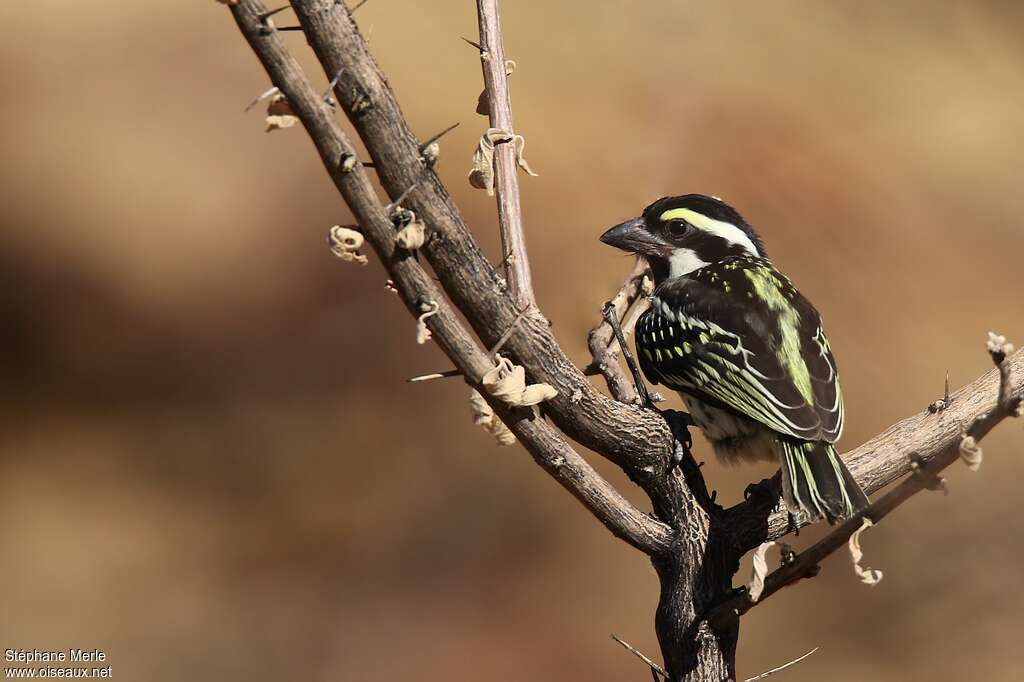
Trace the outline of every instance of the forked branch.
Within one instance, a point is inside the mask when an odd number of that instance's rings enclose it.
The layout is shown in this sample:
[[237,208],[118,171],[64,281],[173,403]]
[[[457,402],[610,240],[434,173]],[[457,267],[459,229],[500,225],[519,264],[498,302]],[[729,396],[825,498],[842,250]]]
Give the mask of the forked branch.
[[[355,150],[333,116],[331,108],[315,90],[275,32],[265,30],[259,19],[264,10],[262,3],[251,0],[241,0],[231,8],[236,22],[273,82],[287,98],[296,116],[301,120],[344,200],[352,210],[366,239],[374,248],[411,313],[420,316],[426,303],[437,311],[425,321],[437,343],[473,387],[480,388],[483,375],[493,367],[493,362],[464,328],[445,297],[410,252],[398,247],[391,218],[376,196],[364,169],[358,164],[344,162],[355,157]],[[624,498],[566,443],[559,432],[530,410],[513,410],[487,396],[494,408],[539,464],[575,496],[617,536],[646,553],[663,552],[672,542],[672,529],[637,509]]]

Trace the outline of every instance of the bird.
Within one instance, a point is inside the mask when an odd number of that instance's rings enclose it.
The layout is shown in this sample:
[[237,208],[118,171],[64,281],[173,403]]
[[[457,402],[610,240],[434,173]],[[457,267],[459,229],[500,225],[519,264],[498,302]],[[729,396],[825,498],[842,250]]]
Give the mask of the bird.
[[641,216],[618,224],[602,234],[600,241],[648,260],[655,284],[650,307],[638,320],[634,331],[638,362],[646,379],[680,393],[692,420],[710,442],[719,460],[729,464],[757,460],[779,461],[781,469],[781,496],[791,516],[802,510],[811,522],[826,519],[830,524],[854,516],[870,502],[845,465],[834,445],[841,435],[844,422],[843,401],[834,357],[818,311],[773,264],[758,233],[734,208],[715,196],[691,194],[661,198],[646,207]]

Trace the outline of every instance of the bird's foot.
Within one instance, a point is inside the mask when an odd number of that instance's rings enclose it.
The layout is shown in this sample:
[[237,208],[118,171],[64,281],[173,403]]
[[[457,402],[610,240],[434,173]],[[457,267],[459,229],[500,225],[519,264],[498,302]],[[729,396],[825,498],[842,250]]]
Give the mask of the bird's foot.
[[670,463],[670,469],[681,465],[687,457],[691,457],[692,437],[688,428],[694,422],[688,413],[674,410],[665,410],[661,413],[666,419],[672,431],[674,438],[674,448]]

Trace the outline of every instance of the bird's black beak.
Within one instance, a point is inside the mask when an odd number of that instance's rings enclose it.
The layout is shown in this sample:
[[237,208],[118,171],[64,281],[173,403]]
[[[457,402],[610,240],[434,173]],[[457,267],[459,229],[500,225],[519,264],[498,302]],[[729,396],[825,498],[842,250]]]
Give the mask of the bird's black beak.
[[647,229],[643,218],[634,218],[609,229],[600,237],[601,241],[616,248],[633,253],[664,258],[671,254],[672,246]]

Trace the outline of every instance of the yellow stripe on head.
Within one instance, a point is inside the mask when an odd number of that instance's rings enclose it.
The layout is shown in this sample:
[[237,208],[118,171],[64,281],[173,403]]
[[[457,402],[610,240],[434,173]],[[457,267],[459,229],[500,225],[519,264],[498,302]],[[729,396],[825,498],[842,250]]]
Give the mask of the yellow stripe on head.
[[660,222],[666,222],[672,220],[684,220],[691,225],[699,229],[741,246],[757,257],[761,255],[759,251],[747,233],[739,227],[728,222],[716,220],[691,209],[685,208],[675,208],[663,212],[659,217]]

